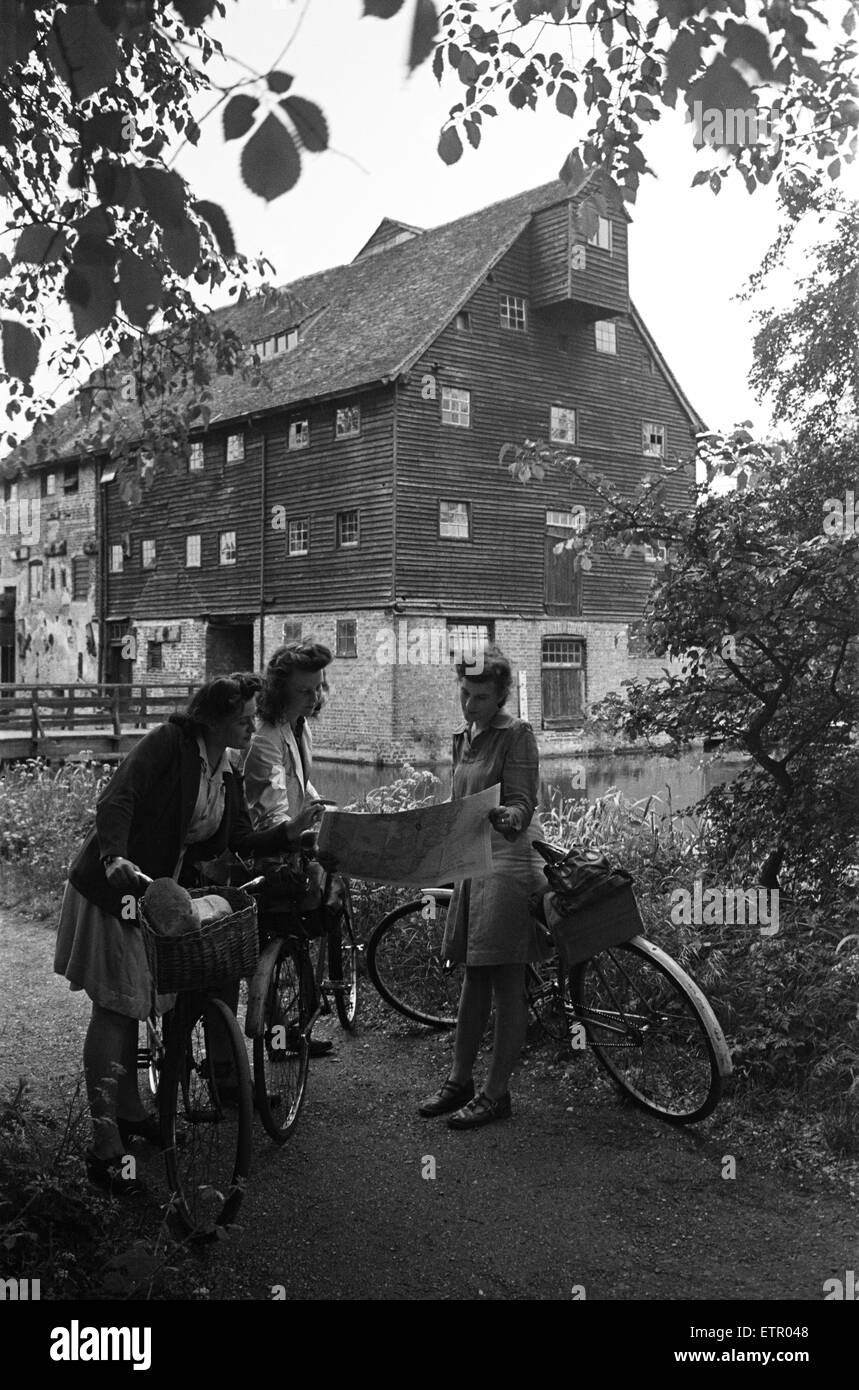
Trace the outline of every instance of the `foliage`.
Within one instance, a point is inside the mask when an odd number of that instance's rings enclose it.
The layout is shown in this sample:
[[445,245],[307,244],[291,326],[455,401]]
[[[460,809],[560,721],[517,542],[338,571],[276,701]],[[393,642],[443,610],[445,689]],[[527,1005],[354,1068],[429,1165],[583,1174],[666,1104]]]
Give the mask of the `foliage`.
[[4,766],[0,772],[0,884],[5,902],[9,905],[20,899],[31,903],[37,898],[50,901],[62,889],[69,863],[78,850],[93,821],[96,800],[113,771],[107,764],[68,764],[55,769],[42,759],[32,759]]

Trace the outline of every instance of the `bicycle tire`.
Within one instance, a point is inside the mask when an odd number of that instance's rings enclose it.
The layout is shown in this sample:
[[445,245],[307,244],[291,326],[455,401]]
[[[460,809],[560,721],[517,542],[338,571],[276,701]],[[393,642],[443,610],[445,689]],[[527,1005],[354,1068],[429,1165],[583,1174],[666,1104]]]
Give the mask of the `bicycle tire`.
[[669,955],[641,936],[601,952],[572,969],[569,981],[576,1017],[583,1023],[588,1042],[601,1065],[638,1106],[666,1121],[678,1125],[696,1123],[710,1115],[718,1103],[731,1068],[730,1054],[721,1027],[701,990]]
[[281,937],[268,944],[257,968],[262,972],[263,1030],[253,1040],[253,1056],[255,1091],[257,1109],[266,1132],[278,1143],[286,1142],[294,1130],[305,1095],[309,1068],[310,1044],[305,1029],[312,1010],[313,985],[308,979],[309,963],[301,947],[290,938]]
[[358,948],[355,935],[354,917],[348,884],[344,884],[344,904],[337,928],[328,935],[328,973],[334,995],[335,1006],[340,1024],[345,1031],[353,1031],[356,1023],[359,1003]]
[[443,964],[440,953],[447,913],[447,903],[436,900],[436,915],[427,919],[423,915],[428,896],[420,900],[408,903],[385,915],[373,930],[367,944],[367,969],[374,986],[385,1001],[405,1017],[439,1031],[454,1028],[464,970],[463,964],[447,970]]
[[170,1030],[160,1092],[160,1110],[171,1210],[188,1238],[200,1242],[215,1239],[234,1221],[244,1195],[251,1159],[253,1102],[246,1046],[233,1013],[219,998],[194,996],[193,1004],[179,1005],[184,1014]]

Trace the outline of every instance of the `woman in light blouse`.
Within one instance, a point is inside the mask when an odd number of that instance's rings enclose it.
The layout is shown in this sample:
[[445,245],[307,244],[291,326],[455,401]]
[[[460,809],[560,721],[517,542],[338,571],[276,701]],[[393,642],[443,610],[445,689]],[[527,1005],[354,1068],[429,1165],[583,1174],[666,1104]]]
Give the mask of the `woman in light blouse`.
[[259,678],[240,673],[204,684],[193,696],[185,712],[148,732],[123,760],[97,802],[95,826],[71,865],[62,905],[53,969],[68,979],[73,990],[84,989],[93,1001],[92,1015],[84,1046],[84,1069],[94,1132],[93,1146],[86,1156],[90,1180],[115,1195],[128,1196],[142,1190],[140,1182],[123,1177],[121,1157],[132,1135],[156,1143],[160,1141],[157,1119],[146,1114],[137,1089],[137,1029],[150,1010],[152,983],[140,930],[123,910],[123,899],[140,894],[138,874],[174,878],[190,888],[197,885],[196,865],[228,851],[241,855],[278,851],[289,846],[293,833],[286,823],[264,831],[254,830],[246,810],[237,754],[248,747],[254,726]]
[[[469,1129],[511,1116],[509,1078],[520,1055],[527,1027],[526,964],[544,955],[528,901],[531,893],[544,884],[541,859],[530,843],[543,834],[536,808],[539,792],[538,750],[531,726],[503,711],[512,683],[511,666],[502,652],[486,648],[479,672],[473,664],[457,663],[461,706],[467,723],[453,738],[453,798],[458,799],[500,784],[500,806],[490,812],[494,869],[492,876],[460,882],[451,899],[441,957],[466,965],[458,1013],[452,1070],[440,1089],[421,1103],[419,1113],[426,1117],[449,1114],[448,1125],[455,1129]],[[488,1072],[481,1091],[475,1095],[472,1071],[493,1004],[495,1011],[493,1047]]]

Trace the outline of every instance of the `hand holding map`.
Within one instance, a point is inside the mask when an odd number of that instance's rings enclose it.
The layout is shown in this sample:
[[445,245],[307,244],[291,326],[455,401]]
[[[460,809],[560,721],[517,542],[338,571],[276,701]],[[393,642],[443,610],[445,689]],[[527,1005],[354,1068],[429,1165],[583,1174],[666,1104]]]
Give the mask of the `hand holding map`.
[[493,872],[489,811],[500,803],[500,783],[480,793],[440,804],[397,813],[369,814],[326,811],[321,821],[316,854],[326,868],[353,877],[386,883],[426,887],[467,878],[485,877]]

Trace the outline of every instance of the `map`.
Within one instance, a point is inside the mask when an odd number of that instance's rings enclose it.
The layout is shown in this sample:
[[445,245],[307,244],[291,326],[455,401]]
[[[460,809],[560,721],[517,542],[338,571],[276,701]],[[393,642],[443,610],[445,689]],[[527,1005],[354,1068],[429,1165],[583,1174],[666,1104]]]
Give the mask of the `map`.
[[427,887],[456,880],[486,876],[493,872],[489,810],[499,805],[500,784],[480,793],[429,807],[389,814],[326,812],[322,817],[316,853],[324,867],[356,878],[391,884]]

